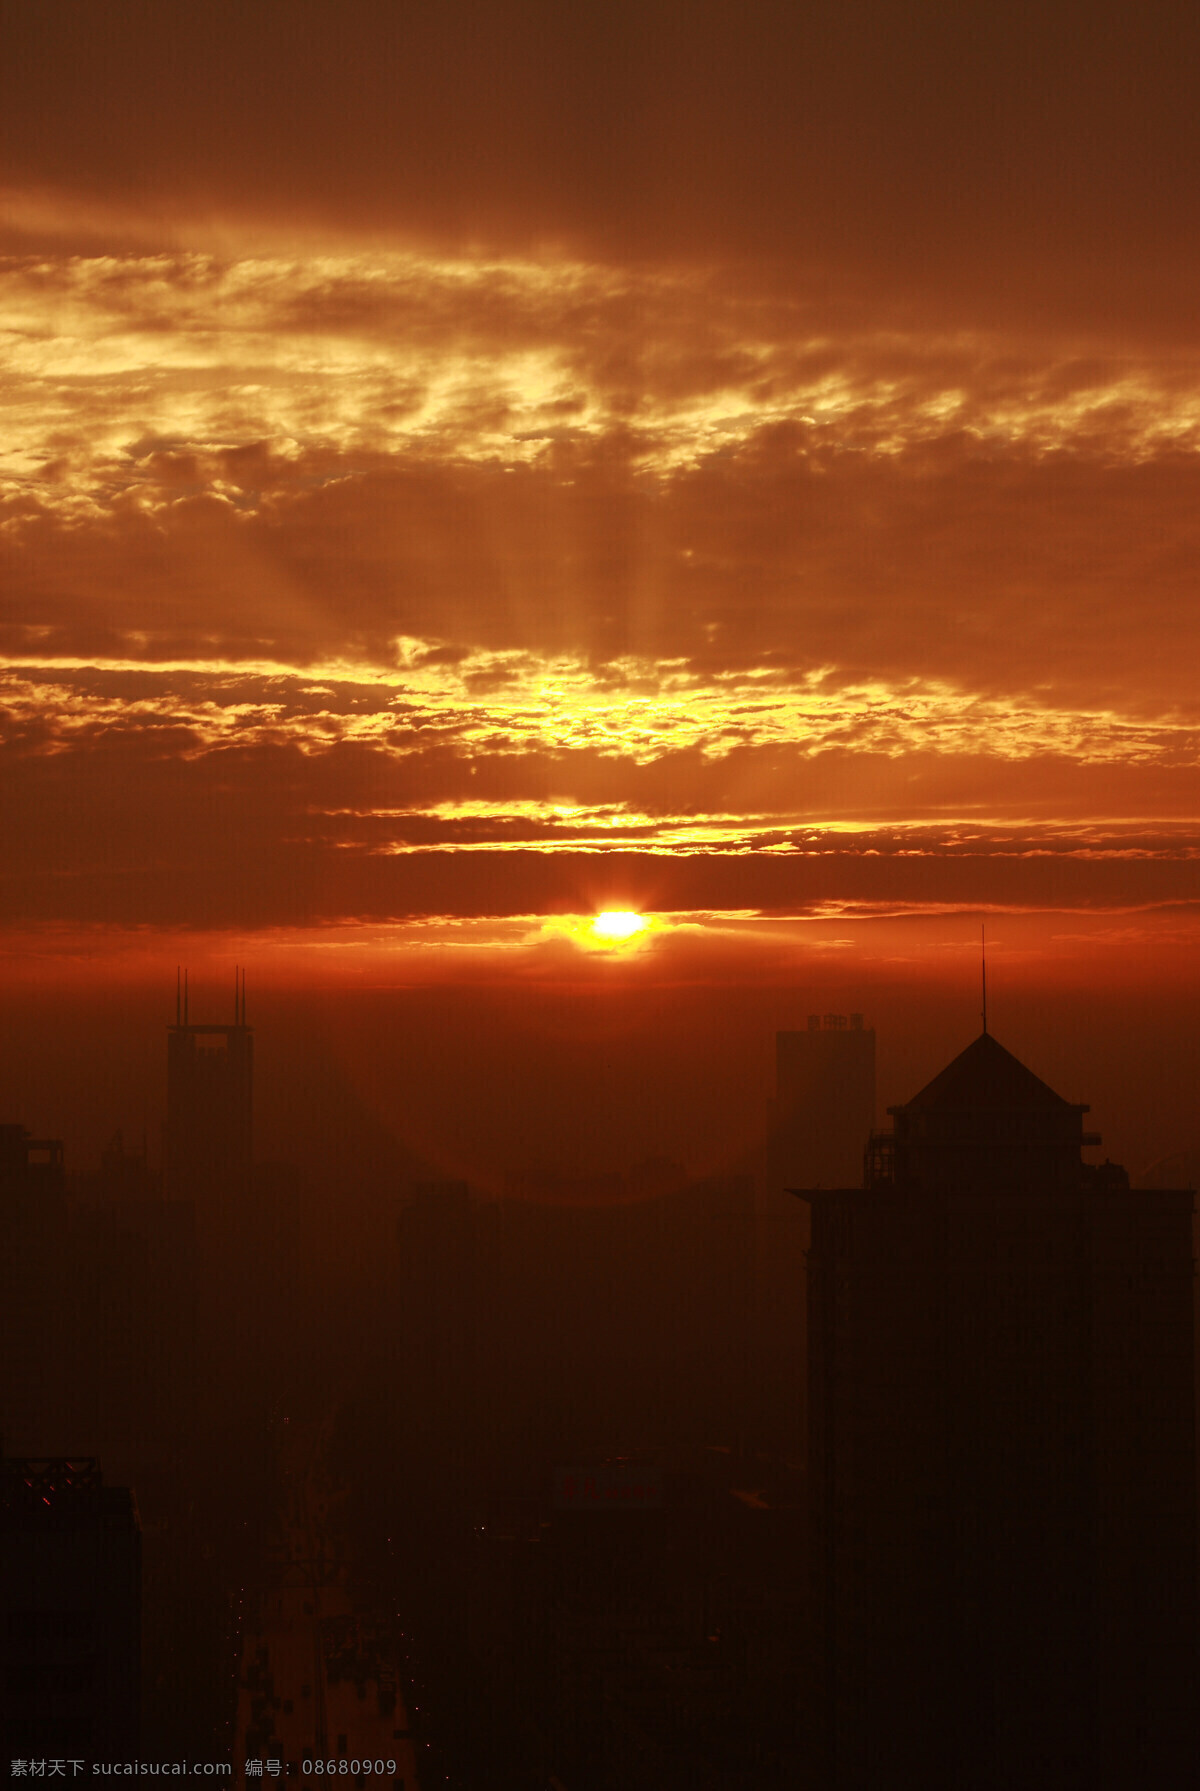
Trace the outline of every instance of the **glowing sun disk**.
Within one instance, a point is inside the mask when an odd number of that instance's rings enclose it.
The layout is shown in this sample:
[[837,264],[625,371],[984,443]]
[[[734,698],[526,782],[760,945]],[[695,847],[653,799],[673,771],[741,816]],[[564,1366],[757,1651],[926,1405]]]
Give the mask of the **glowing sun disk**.
[[616,940],[627,939],[646,929],[648,923],[644,917],[629,911],[604,911],[592,921],[592,931],[603,938]]

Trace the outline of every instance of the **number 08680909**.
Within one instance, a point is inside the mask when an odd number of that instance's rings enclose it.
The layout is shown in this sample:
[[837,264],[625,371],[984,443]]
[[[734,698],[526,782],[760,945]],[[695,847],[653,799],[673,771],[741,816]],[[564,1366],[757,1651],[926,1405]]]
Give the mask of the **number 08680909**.
[[323,1775],[355,1775],[362,1774],[395,1775],[396,1761],[392,1759],[361,1760],[342,1757],[335,1759],[305,1759],[302,1764],[304,1774]]

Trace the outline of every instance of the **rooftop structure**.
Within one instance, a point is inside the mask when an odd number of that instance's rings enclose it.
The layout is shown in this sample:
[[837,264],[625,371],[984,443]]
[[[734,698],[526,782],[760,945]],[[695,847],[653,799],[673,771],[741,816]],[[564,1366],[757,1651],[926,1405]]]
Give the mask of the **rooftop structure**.
[[961,1188],[964,1184],[1045,1181],[1066,1187],[1079,1179],[1082,1149],[1100,1144],[1099,1134],[1084,1131],[1083,1118],[1090,1108],[1064,1100],[989,1034],[983,1032],[907,1103],[887,1109],[894,1120],[894,1146],[889,1169],[877,1168],[876,1175],[926,1187]]

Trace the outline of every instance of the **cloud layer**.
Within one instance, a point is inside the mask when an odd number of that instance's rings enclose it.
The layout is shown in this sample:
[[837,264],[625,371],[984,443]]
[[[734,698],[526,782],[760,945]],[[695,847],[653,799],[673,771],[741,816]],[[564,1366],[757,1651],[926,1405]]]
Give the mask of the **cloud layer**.
[[277,44],[272,6],[164,26],[161,9],[124,4],[98,36],[81,8],[25,8],[16,32],[0,301],[0,734],[8,837],[21,843],[0,876],[6,918],[232,926],[573,911],[607,891],[665,909],[811,911],[816,903],[1135,909],[1196,898],[1200,633],[1200,358],[1181,298],[1190,278],[1187,192],[1169,170],[1193,141],[1196,29],[1090,11],[1083,39],[1065,14],[1022,28],[907,9],[612,7],[570,26],[559,9],[448,6],[429,16],[351,5],[332,34],[317,6]]

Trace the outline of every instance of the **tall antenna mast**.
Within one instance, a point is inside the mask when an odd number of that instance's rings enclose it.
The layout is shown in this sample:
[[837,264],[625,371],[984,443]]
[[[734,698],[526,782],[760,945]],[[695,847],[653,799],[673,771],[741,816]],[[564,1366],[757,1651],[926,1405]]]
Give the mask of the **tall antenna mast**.
[[185,968],[184,973],[183,998],[183,1014],[184,1024],[188,1025],[188,973]]
[[985,924],[981,923],[981,974],[982,996],[982,1026],[983,1034],[987,1035],[987,999],[986,976],[986,939]]
[[176,1015],[176,1026],[178,1027],[181,1023],[181,968],[177,965]]

